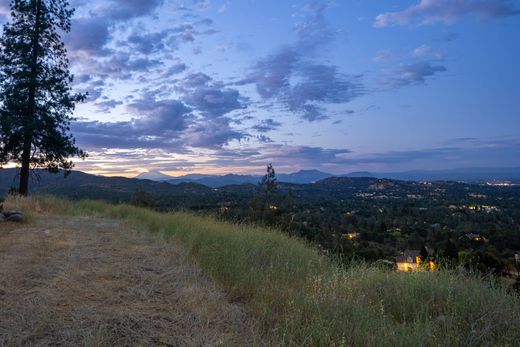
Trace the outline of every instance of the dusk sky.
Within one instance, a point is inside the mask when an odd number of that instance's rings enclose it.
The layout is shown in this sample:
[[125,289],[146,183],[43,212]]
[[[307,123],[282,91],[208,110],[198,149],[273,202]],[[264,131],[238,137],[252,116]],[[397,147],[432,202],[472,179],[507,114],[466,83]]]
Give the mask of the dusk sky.
[[[272,163],[278,172],[291,172],[303,169],[317,169],[336,174],[357,171],[389,172],[416,169],[439,169],[473,167],[520,167],[520,1],[496,0],[338,0],[332,1],[286,0],[73,0],[76,10],[71,33],[65,37],[75,79],[75,89],[89,92],[88,101],[77,108],[72,130],[80,147],[90,154],[86,161],[77,161],[76,169],[96,174],[133,176],[149,170],[175,175],[191,173],[262,173],[267,163]],[[7,21],[9,0],[0,0],[1,22]]]

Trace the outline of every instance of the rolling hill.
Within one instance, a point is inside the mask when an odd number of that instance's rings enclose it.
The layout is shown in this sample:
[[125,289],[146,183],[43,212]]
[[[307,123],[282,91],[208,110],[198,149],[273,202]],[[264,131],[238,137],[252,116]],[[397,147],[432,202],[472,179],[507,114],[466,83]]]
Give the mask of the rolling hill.
[[[514,167],[510,168],[472,168],[441,170],[419,170],[399,172],[382,172],[374,173],[363,171],[336,175],[316,170],[302,170],[292,173],[277,173],[278,182],[284,183],[301,184],[313,183],[331,177],[340,177],[359,178],[368,177],[410,181],[457,181],[473,183],[475,182],[498,181],[520,181],[520,167]],[[166,175],[160,172],[152,171],[138,176],[135,178],[167,182],[174,184],[190,182],[202,184],[214,188],[235,184],[257,184],[261,179],[263,175],[242,175],[238,174],[216,175],[190,174],[182,176],[174,177]]]

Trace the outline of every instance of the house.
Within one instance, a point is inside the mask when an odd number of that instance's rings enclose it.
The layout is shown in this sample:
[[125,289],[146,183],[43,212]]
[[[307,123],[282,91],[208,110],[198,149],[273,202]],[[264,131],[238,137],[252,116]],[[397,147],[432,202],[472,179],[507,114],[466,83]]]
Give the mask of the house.
[[487,241],[488,240],[479,234],[477,233],[469,233],[464,235],[464,236],[470,240],[479,242],[483,241]]
[[436,271],[437,267],[436,263],[434,262],[433,251],[430,247],[426,246],[423,248],[428,255],[427,258],[424,262],[421,256],[421,251],[417,250],[406,250],[400,255],[396,257],[396,270],[401,272],[420,271],[427,271],[432,272]]
[[343,239],[347,239],[354,240],[360,238],[361,234],[356,232],[344,232],[340,234],[340,238]]
[[422,262],[421,255],[419,250],[406,250],[400,255],[396,257],[396,263],[397,271],[407,272],[412,271],[417,271]]

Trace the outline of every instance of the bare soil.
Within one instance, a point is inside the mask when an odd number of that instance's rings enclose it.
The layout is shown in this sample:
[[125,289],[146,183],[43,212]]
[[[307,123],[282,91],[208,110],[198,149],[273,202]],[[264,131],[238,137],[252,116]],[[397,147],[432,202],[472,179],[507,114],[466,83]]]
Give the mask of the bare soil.
[[238,304],[229,302],[219,288],[194,265],[189,263],[181,250],[170,242],[161,241],[158,237],[137,231],[121,221],[91,217],[66,217],[49,215],[21,225],[8,223],[0,224],[0,346],[246,346],[265,345],[252,320]]

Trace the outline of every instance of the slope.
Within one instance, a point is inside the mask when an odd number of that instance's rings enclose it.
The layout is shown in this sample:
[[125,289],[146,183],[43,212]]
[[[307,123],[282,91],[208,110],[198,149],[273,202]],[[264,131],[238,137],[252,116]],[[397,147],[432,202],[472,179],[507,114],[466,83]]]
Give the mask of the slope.
[[263,345],[252,321],[239,305],[228,302],[223,294],[199,268],[187,262],[185,254],[172,243],[164,243],[149,234],[140,233],[121,220],[91,217],[68,217],[57,214],[45,214],[36,203],[29,225],[4,224],[0,226],[0,326],[0,346],[39,345],[85,346],[134,345],[175,346]]

